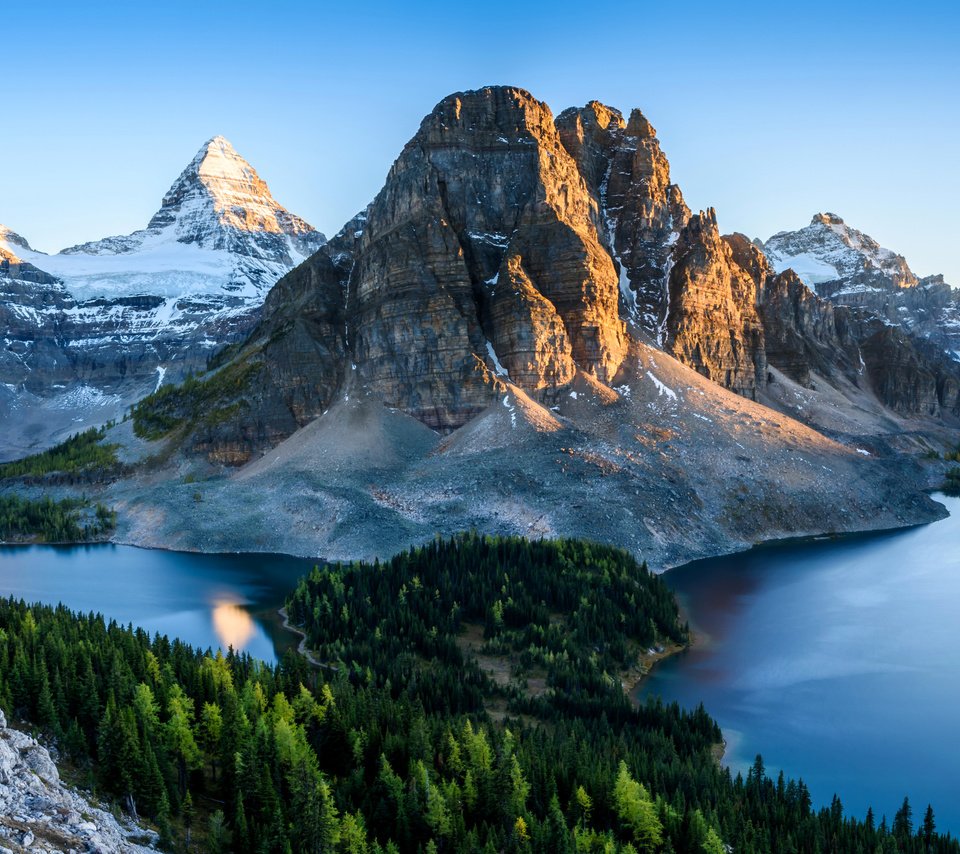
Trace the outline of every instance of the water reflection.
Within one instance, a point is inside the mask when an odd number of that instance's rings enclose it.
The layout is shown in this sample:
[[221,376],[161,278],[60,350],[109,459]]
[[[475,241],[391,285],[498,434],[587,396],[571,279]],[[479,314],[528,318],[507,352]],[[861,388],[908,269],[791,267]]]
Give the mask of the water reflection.
[[315,562],[279,555],[210,555],[139,549],[125,546],[97,544],[74,547],[29,546],[0,546],[0,596],[12,595],[30,602],[61,603],[83,613],[93,611],[122,624],[133,623],[152,633],[157,632],[180,639],[202,649],[233,646],[235,650],[274,663],[286,648],[296,644],[295,636],[280,629],[276,613],[299,576],[308,572]]
[[225,652],[231,647],[238,652],[243,652],[256,633],[256,627],[249,613],[242,607],[234,602],[226,601],[213,602],[212,619],[213,626],[220,643],[221,649]]

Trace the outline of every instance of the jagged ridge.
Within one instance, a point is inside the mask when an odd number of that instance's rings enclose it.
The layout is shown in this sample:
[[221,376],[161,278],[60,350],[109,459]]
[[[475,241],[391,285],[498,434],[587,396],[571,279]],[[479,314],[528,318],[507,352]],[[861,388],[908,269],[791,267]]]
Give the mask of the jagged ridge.
[[[834,311],[791,273],[774,270],[758,248],[740,236],[721,237],[714,210],[691,217],[648,120],[636,109],[626,123],[619,112],[597,102],[563,112],[555,121],[548,107],[517,87],[492,87],[448,96],[429,114],[390,170],[384,187],[362,217],[278,285],[267,300],[263,321],[236,359],[256,362],[261,379],[234,393],[245,414],[243,423],[224,421],[194,437],[193,447],[238,462],[313,420],[342,395],[365,392],[439,430],[458,429],[496,400],[508,382],[549,407],[579,374],[612,388],[630,378],[633,368],[625,363],[630,328],[715,382],[751,399],[767,399],[768,363],[805,386],[819,380],[877,393],[883,403],[907,414],[955,413],[956,375],[905,336],[880,338],[877,318]],[[829,215],[814,223],[851,251],[872,252],[883,271],[907,270],[905,263]],[[904,376],[890,381],[890,348],[903,355]],[[905,395],[910,382],[925,390]]]

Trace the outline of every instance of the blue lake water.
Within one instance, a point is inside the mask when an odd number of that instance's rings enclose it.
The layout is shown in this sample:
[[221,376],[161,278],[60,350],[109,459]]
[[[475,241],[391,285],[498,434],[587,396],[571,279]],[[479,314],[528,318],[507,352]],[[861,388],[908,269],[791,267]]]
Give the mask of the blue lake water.
[[270,662],[298,639],[280,627],[276,612],[298,579],[317,562],[272,554],[213,555],[153,550],[107,544],[81,546],[7,546],[0,548],[0,595],[54,605],[60,602],[76,611],[101,613],[107,618],[177,638],[204,649],[233,648]]
[[890,819],[908,794],[917,818],[932,803],[940,830],[960,834],[960,499],[937,496],[953,514],[943,521],[902,532],[763,547],[735,556],[699,561],[668,572],[664,578],[675,591],[698,637],[692,649],[659,665],[640,689],[692,707],[701,701],[723,729],[727,745],[725,760],[733,770],[745,770],[759,752],[773,777],[780,769],[805,781],[816,804],[827,804],[837,792],[847,812],[863,817],[868,807]]
[[[960,499],[940,498],[953,513],[949,519],[905,532],[764,547],[740,555],[696,562],[669,572],[665,577],[677,594],[699,639],[690,651],[661,663],[640,689],[692,707],[701,701],[722,726],[728,744],[725,760],[736,770],[745,769],[762,752],[769,772],[804,778],[816,803],[825,804],[838,792],[848,813],[864,815],[868,806],[890,819],[908,793],[916,816],[931,802],[940,828],[960,835]],[[0,595],[57,604],[175,636],[204,649],[230,646],[271,662],[298,640],[280,627],[276,615],[285,595],[316,561],[267,554],[209,555],[149,550],[114,545],[0,547]]]

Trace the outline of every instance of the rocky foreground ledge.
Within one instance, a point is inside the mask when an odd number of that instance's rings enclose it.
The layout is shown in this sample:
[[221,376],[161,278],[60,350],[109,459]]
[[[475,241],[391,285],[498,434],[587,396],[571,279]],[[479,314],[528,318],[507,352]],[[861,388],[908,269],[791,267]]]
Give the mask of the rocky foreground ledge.
[[48,751],[29,735],[7,727],[5,717],[0,710],[0,854],[26,852],[100,852],[104,854],[149,852],[154,850],[158,834],[134,824],[121,824],[111,815],[61,783],[57,768]]

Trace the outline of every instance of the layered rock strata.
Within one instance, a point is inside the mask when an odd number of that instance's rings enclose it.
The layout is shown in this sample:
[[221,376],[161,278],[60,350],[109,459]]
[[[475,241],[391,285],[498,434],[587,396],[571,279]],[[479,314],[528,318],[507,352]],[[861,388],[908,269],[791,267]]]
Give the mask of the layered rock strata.
[[[868,314],[832,305],[811,292],[793,272],[777,272],[759,247],[740,235],[721,237],[713,209],[691,216],[649,121],[636,109],[628,118],[596,101],[553,117],[547,106],[516,87],[492,87],[446,97],[423,121],[390,170],[383,189],[365,210],[322,250],[279,282],[266,302],[262,320],[244,346],[224,359],[229,377],[245,377],[244,383],[225,382],[214,421],[190,410],[190,399],[179,399],[176,423],[203,423],[192,433],[192,446],[220,461],[240,462],[313,420],[338,400],[367,394],[443,433],[458,429],[494,403],[511,383],[541,404],[554,405],[580,375],[601,386],[616,387],[635,370],[625,359],[631,334],[650,341],[723,387],[754,400],[763,394],[771,365],[810,388],[816,379],[875,391],[884,403],[907,414],[947,411],[923,390],[914,401],[878,362],[886,346],[910,348],[893,340],[864,345],[878,331]],[[928,371],[941,399],[950,399],[952,385],[949,371]],[[926,356],[913,354],[905,363],[925,362]]]

